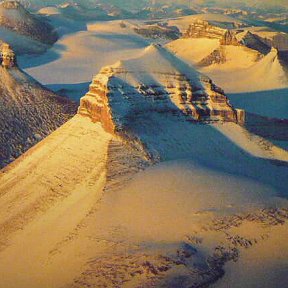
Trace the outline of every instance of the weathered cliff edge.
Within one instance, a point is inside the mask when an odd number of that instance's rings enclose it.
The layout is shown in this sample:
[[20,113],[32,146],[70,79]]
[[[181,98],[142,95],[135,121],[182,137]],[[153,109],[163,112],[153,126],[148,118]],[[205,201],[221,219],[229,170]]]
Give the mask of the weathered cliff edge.
[[127,129],[135,117],[147,112],[147,116],[152,112],[177,114],[182,116],[188,121],[205,123],[218,121],[233,122],[241,124],[245,122],[245,114],[243,110],[237,110],[230,104],[228,99],[221,88],[217,87],[208,77],[197,72],[190,66],[186,64],[159,45],[151,45],[139,58],[118,63],[112,66],[105,67],[94,77],[89,91],[81,100],[78,113],[89,117],[96,122],[101,122],[106,131],[113,133],[120,132]]

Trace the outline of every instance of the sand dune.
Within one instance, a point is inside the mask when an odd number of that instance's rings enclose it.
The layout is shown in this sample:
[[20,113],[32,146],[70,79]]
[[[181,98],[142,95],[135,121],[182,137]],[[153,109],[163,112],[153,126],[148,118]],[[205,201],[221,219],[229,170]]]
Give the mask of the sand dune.
[[[139,164],[146,161],[143,156],[120,138],[105,132],[99,123],[94,123],[87,117],[78,115],[41,142],[1,172],[0,197],[1,238],[0,255],[1,287],[22,288],[104,286],[136,287],[141,286],[172,287],[180,283],[177,275],[183,275],[187,285],[215,282],[222,274],[222,268],[208,263],[209,257],[216,257],[219,244],[223,245],[225,259],[233,259],[248,244],[252,252],[256,243],[249,245],[250,238],[262,244],[262,233],[274,242],[269,225],[260,234],[256,229],[260,223],[246,216],[272,207],[276,209],[272,217],[268,212],[259,212],[261,221],[268,219],[286,219],[285,210],[276,210],[286,206],[286,194],[288,153],[232,123],[205,125],[190,123],[175,115],[151,112],[148,117],[139,115],[132,121],[130,131],[145,144],[146,149],[158,155],[162,162],[143,171]],[[214,219],[225,216],[227,228],[215,228]],[[246,235],[245,222],[250,222],[252,235]],[[237,221],[240,230],[233,230],[235,214],[240,215]],[[143,61],[133,67],[144,69],[149,60]],[[196,270],[200,268],[207,272],[205,277],[200,277]],[[286,268],[285,263],[274,258],[276,264]],[[268,268],[258,273],[269,273],[269,262],[265,260]],[[233,237],[242,239],[238,247]],[[281,230],[281,226],[276,226],[275,233]],[[126,66],[132,65],[133,61],[128,60]],[[284,214],[280,218],[277,211]]]
[[[92,123],[88,118],[75,117],[63,126],[9,167],[1,171],[1,217],[1,246],[2,254],[0,267],[1,281],[0,287],[59,287],[66,278],[70,279],[72,274],[78,272],[83,261],[81,255],[75,255],[76,262],[56,256],[58,260],[51,265],[51,261],[58,243],[65,240],[81,222],[101,197],[105,183],[107,149],[111,136],[103,131],[100,125]],[[69,259],[74,252],[70,251]]]
[[288,86],[288,81],[287,74],[284,68],[281,64],[277,55],[277,50],[272,50],[271,52],[258,62],[255,63],[249,67],[238,71],[234,71],[233,74],[228,71],[223,70],[220,64],[217,68],[211,67],[203,70],[203,72],[209,74],[209,76],[213,78],[217,84],[222,86],[228,93],[250,92],[287,88]]
[[[136,55],[150,43],[136,34],[131,32],[131,28],[120,28],[120,21],[113,21],[102,24],[92,24],[88,26],[88,31],[83,31],[77,32],[71,35],[67,35],[60,39],[55,46],[44,55],[37,57],[28,57],[20,59],[20,64],[30,67],[25,70],[43,84],[70,84],[81,83],[90,81],[92,76],[99,71],[102,66],[112,64],[118,60],[132,57]],[[48,63],[43,65],[32,66],[36,63]]]

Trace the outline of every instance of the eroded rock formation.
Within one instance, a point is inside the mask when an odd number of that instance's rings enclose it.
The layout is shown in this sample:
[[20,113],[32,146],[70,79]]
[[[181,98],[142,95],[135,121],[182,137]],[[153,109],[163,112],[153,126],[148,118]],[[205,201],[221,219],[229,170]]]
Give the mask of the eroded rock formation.
[[215,39],[219,39],[221,44],[224,45],[236,45],[236,46],[240,45],[236,37],[236,33],[234,31],[211,25],[208,22],[200,20],[196,20],[196,21],[190,24],[189,27],[182,37],[187,38],[202,38]]
[[[141,114],[153,112],[162,113],[166,112],[184,116],[189,121],[204,122],[223,121],[243,123],[245,118],[244,112],[234,109],[225,95],[222,89],[216,86],[209,78],[194,71],[192,67],[185,67],[181,60],[170,54],[166,49],[154,45],[148,49],[144,55],[138,59],[131,60],[124,62],[120,62],[113,66],[106,67],[101,70],[99,74],[94,77],[88,93],[82,98],[79,110],[79,114],[87,116],[96,122],[101,122],[105,129],[111,133],[115,133],[127,128],[134,118]],[[154,59],[158,59],[158,63],[153,65]]]
[[268,54],[269,53],[271,49],[268,45],[264,43],[260,37],[255,34],[254,34],[249,31],[245,31],[237,34],[237,36],[236,36],[239,42],[243,45],[249,48],[257,51],[264,55]]
[[3,67],[10,68],[16,66],[17,61],[16,60],[16,56],[10,45],[6,43],[3,43],[0,48],[0,63]]
[[235,35],[235,33],[230,30],[226,30],[226,31],[223,36],[221,40],[220,39],[220,44],[223,45],[230,45],[239,46],[240,44],[237,39]]
[[93,121],[97,122],[101,122],[106,131],[114,132],[115,128],[115,125],[111,115],[109,95],[112,91],[109,90],[113,87],[109,86],[110,77],[113,77],[113,71],[110,72],[104,69],[103,68],[100,72],[93,80],[88,93],[82,98],[81,97],[80,106],[78,110],[78,113],[85,116],[89,116]]
[[134,31],[139,34],[147,38],[158,39],[164,39],[175,40],[179,38],[181,33],[177,27],[171,27],[162,25],[158,25],[154,24],[155,25],[147,25],[140,27],[138,27],[134,28]]
[[225,51],[221,45],[220,47],[216,49],[210,54],[199,62],[199,65],[202,66],[209,66],[213,64],[222,64],[226,62],[226,58]]

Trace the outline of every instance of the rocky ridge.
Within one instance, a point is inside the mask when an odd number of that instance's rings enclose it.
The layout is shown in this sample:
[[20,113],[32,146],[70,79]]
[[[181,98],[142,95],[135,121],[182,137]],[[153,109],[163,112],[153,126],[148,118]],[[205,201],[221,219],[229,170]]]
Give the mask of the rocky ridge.
[[261,35],[261,33],[259,33],[258,37],[260,37],[261,41],[267,45],[269,48],[274,47],[280,51],[286,51],[287,54],[288,48],[288,38],[287,33],[280,32],[276,33],[271,32],[272,36]]
[[1,45],[0,54],[0,60],[1,64],[0,69],[0,127],[1,134],[0,139],[0,168],[11,162],[46,136],[62,125],[76,113],[76,104],[65,98],[57,95],[43,87],[43,86],[18,68],[15,54],[10,46],[6,43]]
[[49,45],[57,41],[58,36],[53,27],[47,22],[43,19],[37,16],[33,15],[24,8],[22,4],[17,1],[2,1],[0,4],[0,26],[7,29],[17,33],[21,35],[27,36],[33,39]]
[[163,25],[156,24],[152,24],[150,25],[146,25],[141,27],[137,27],[133,30],[140,35],[141,35],[146,38],[159,39],[164,39],[175,40],[179,38],[181,33],[177,27],[171,27]]
[[220,44],[225,45],[236,45],[236,46],[240,45],[236,37],[236,33],[234,31],[211,25],[206,21],[201,20],[197,19],[195,22],[191,23],[186,31],[183,36],[185,38],[203,38],[214,39],[218,39],[220,40]]
[[249,48],[253,49],[259,52],[264,55],[265,55],[270,52],[271,49],[270,46],[263,42],[261,38],[258,35],[254,34],[248,30],[247,31],[241,32],[236,35],[237,38],[239,42],[240,43],[245,46]]
[[164,48],[158,45],[151,45],[140,58],[119,62],[113,66],[105,67],[94,77],[89,91],[81,100],[80,107],[78,113],[90,117],[93,121],[102,123],[106,130],[113,133],[125,130],[137,115],[151,111],[159,113],[167,112],[178,115],[184,115],[188,121],[203,122],[224,121],[240,123],[244,123],[244,111],[234,109],[225,95],[221,88],[217,87],[208,77],[200,74],[171,54]]
[[226,45],[245,46],[251,49],[253,49],[265,55],[270,52],[271,48],[275,48],[281,51],[288,51],[288,38],[286,33],[280,32],[276,32],[272,30],[267,29],[261,30],[246,28],[239,27],[239,28],[234,27],[232,28],[223,27],[219,24],[210,23],[210,22],[198,19],[195,19],[189,26],[187,30],[183,33],[183,38],[198,38],[217,39],[220,41],[220,45]]
[[243,48],[249,48],[253,52],[252,50],[257,53],[255,60],[255,64],[261,60],[265,56],[272,52],[277,54],[280,62],[286,72],[287,70],[287,50],[284,49],[287,45],[287,35],[284,33],[280,33],[268,31],[267,38],[265,38],[265,31],[254,31],[247,29],[231,29],[223,28],[219,26],[211,24],[209,22],[197,19],[189,25],[187,31],[183,34],[183,38],[193,38],[214,39],[219,40],[219,46],[208,55],[199,61],[198,65],[203,67],[215,64],[223,64],[227,62],[228,58],[226,54],[226,47],[231,46],[240,46]]

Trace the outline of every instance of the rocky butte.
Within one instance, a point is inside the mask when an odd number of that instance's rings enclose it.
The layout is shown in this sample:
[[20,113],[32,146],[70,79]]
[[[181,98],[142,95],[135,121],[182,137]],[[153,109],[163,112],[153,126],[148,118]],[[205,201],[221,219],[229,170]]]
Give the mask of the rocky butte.
[[220,40],[220,44],[225,45],[232,45],[239,46],[240,44],[236,37],[236,33],[230,29],[226,29],[219,27],[211,25],[206,21],[201,20],[197,19],[195,22],[191,23],[186,31],[183,36],[185,38],[201,38],[218,39]]
[[144,113],[167,113],[184,116],[187,121],[208,123],[222,121],[242,124],[245,120],[245,114],[243,110],[236,109],[230,104],[228,99],[221,88],[217,87],[210,78],[201,74],[159,45],[150,45],[139,58],[119,62],[114,65],[103,68],[98,75],[94,77],[88,93],[82,98],[79,110],[79,114],[89,116],[94,122],[101,122],[106,130],[113,133],[128,129],[135,118]]

